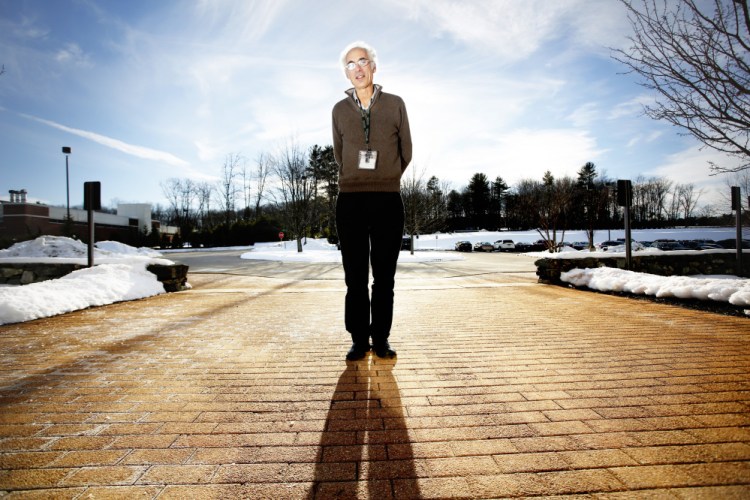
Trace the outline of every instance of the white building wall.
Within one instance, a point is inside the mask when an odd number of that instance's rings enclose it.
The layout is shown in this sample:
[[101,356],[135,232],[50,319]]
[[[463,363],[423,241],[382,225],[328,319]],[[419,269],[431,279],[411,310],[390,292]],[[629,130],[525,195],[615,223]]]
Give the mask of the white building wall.
[[151,204],[145,203],[138,204],[118,204],[117,209],[117,215],[129,218],[133,218],[138,220],[138,230],[141,231],[145,230],[147,234],[151,232],[152,227],[151,210]]
[[[94,222],[104,224],[124,226],[129,226],[129,217],[118,215],[99,212],[94,211]],[[57,220],[65,220],[67,216],[67,207],[55,207],[49,206],[49,218]],[[71,220],[83,223],[88,223],[88,212],[85,210],[71,208],[70,210]]]

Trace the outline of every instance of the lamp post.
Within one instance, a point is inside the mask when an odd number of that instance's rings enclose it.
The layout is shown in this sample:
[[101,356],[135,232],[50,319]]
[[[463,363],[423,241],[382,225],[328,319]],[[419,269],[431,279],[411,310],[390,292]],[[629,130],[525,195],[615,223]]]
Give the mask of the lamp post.
[[65,154],[66,172],[66,192],[67,214],[67,218],[68,222],[71,218],[70,213],[69,188],[69,176],[68,157],[71,152],[71,147],[62,147],[62,153]]
[[302,199],[303,203],[302,220],[302,228],[305,241],[305,244],[307,244],[307,234],[308,212],[308,198],[309,196],[307,182],[308,179],[306,173],[303,173],[302,178]]

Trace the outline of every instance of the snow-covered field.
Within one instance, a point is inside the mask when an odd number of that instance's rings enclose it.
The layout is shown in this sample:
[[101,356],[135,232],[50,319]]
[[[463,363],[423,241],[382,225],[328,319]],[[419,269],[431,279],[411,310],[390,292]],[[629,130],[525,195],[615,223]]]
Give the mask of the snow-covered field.
[[[115,242],[97,242],[94,259],[96,267],[78,270],[62,278],[28,285],[0,287],[0,324],[20,322],[51,316],[89,307],[136,299],[164,293],[163,285],[145,267],[150,263],[173,264],[159,253],[150,249],[138,249]],[[740,306],[750,306],[750,280],[731,276],[663,277],[607,268],[576,270],[564,274],[563,279],[575,285],[603,291],[617,291],[666,297],[691,298],[726,302]],[[475,242],[503,239],[530,242],[540,239],[536,232],[479,232],[425,235],[415,240],[415,253],[401,252],[400,262],[441,262],[464,259],[463,255],[453,250],[455,243],[462,240]],[[45,236],[0,251],[0,262],[87,263],[87,245],[69,238]],[[253,247],[235,247],[247,251],[241,254],[241,259],[254,259],[303,262],[340,262],[340,254],[334,246],[320,240],[308,239],[302,253],[297,252],[296,242],[258,244]],[[660,239],[708,239],[719,240],[735,237],[733,228],[686,229],[633,231],[633,239],[645,241]],[[599,242],[623,237],[623,231],[598,231],[594,242]],[[565,241],[584,241],[585,232],[566,232]],[[571,251],[555,256],[559,258],[569,258],[590,253]],[[526,254],[535,257],[554,255],[546,252]]]
[[[289,241],[273,243],[259,243],[241,255],[241,259],[256,260],[271,260],[293,262],[324,263],[332,263],[341,262],[341,255],[336,245],[329,244],[326,240],[314,239],[307,239],[307,243],[303,245],[303,252],[297,252],[297,241]],[[454,251],[450,251],[446,248],[436,252],[417,252],[412,255],[410,252],[402,251],[398,262],[439,262],[463,260],[464,256]],[[451,245],[450,250],[454,250]]]

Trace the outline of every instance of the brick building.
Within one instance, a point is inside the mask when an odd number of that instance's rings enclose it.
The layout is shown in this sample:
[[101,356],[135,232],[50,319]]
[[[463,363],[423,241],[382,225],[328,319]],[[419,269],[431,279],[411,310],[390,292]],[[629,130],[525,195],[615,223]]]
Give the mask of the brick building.
[[[67,234],[77,236],[80,240],[88,241],[88,214],[86,210],[70,209],[70,221],[66,222],[68,210],[64,207],[55,207],[37,203],[29,203],[26,198],[27,190],[10,190],[10,201],[0,200],[0,241],[11,242],[32,239],[42,235],[62,236]],[[151,219],[151,204],[118,204],[116,214],[94,211],[95,241],[113,240],[129,243],[137,240],[140,235],[158,231],[169,236],[174,235],[178,229],[169,226],[161,227],[159,222]]]

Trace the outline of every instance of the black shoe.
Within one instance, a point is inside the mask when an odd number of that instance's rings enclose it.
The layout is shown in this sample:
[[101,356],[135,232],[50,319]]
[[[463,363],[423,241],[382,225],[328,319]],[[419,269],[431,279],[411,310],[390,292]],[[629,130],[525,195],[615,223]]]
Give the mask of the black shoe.
[[378,357],[383,358],[392,359],[396,357],[397,355],[396,351],[392,349],[388,342],[386,342],[377,344],[373,346],[373,350]]
[[362,344],[354,343],[346,355],[346,360],[351,361],[355,361],[363,359],[366,355],[370,348],[369,344]]

